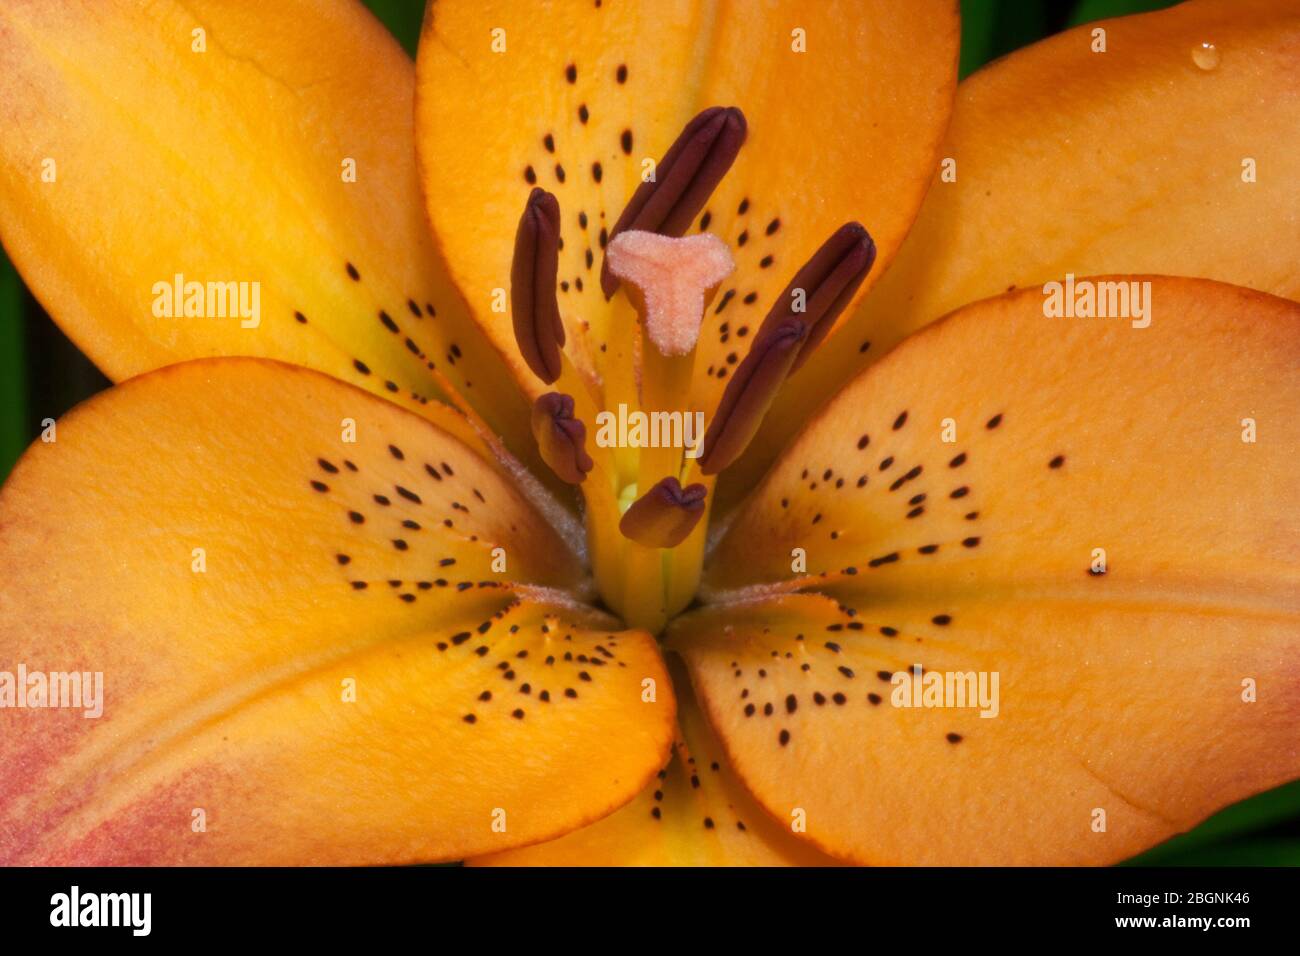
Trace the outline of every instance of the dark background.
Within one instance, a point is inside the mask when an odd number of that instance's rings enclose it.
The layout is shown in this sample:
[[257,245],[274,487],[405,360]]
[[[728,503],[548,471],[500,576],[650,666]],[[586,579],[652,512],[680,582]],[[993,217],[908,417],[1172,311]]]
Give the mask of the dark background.
[[[111,384],[68,340],[26,288],[6,258],[0,252],[0,481],[7,474],[25,447],[38,436],[43,418],[58,418],[72,406]],[[1136,858],[1135,864],[1186,865],[1300,865],[1300,781],[1230,807],[1191,832]],[[963,77],[987,62],[1067,27],[1101,18],[1172,6],[1172,0],[962,0],[961,73]],[[367,0],[367,4],[414,56],[424,7],[422,0]]]

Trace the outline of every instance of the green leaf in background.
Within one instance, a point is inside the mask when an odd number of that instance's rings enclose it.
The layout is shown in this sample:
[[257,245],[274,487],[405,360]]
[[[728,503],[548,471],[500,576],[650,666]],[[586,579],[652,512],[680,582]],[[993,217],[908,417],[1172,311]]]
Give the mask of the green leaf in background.
[[1070,16],[1069,25],[1073,26],[1097,20],[1138,13],[1148,12],[1174,5],[1175,0],[1080,0]]
[[421,27],[424,8],[423,0],[365,0],[367,6],[387,27],[411,56],[415,56]]
[[961,0],[962,34],[959,76],[964,78],[986,63],[1061,29],[1100,19],[1145,12],[1173,5],[1178,0],[1081,0],[1072,7],[1056,0]]
[[0,482],[4,479],[27,444],[26,409],[26,386],[22,286],[16,272],[5,256],[0,252]]
[[[1208,861],[1218,859],[1228,847],[1251,846],[1259,849],[1289,842],[1285,839],[1247,839],[1253,834],[1257,835],[1269,828],[1300,818],[1300,781],[1295,781],[1224,809],[1194,829],[1146,852],[1128,862],[1132,865],[1211,865]],[[1268,859],[1240,862],[1254,862],[1260,865],[1300,865],[1300,839],[1291,846],[1291,856],[1286,863],[1279,862],[1270,854]]]
[[[1268,838],[1246,839],[1216,844],[1190,854],[1152,860],[1149,865],[1199,867],[1204,866],[1250,866],[1295,867],[1300,866],[1300,838]],[[1148,865],[1143,861],[1134,861],[1135,865]]]
[[962,0],[960,9],[962,31],[959,76],[964,78],[982,65],[1015,49],[1033,42],[1048,33],[1048,18],[1044,3],[1021,0]]
[[962,79],[990,59],[995,40],[995,19],[990,13],[1000,0],[961,0],[961,35],[959,69],[959,75]]

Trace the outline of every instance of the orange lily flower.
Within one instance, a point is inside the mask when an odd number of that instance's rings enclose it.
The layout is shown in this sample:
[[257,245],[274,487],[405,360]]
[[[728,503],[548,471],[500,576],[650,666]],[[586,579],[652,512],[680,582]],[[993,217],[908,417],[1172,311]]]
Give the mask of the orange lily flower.
[[[0,237],[33,292],[117,386],[70,413],[28,451],[0,493],[0,666],[103,678],[98,719],[10,682],[27,705],[0,707],[0,860],[13,863],[386,863],[467,859],[487,863],[1102,863],[1121,860],[1193,825],[1222,806],[1300,775],[1300,490],[1293,471],[1300,440],[1300,274],[1294,264],[1300,166],[1300,2],[1207,0],[1069,31],[1012,55],[957,86],[955,2],[583,3],[430,3],[416,65],[357,2],[9,0],[0,11]],[[601,439],[610,417],[679,412],[708,421],[702,442]],[[1088,315],[1075,290],[1132,291],[1132,315]],[[980,708],[942,698],[965,674],[996,691]]]

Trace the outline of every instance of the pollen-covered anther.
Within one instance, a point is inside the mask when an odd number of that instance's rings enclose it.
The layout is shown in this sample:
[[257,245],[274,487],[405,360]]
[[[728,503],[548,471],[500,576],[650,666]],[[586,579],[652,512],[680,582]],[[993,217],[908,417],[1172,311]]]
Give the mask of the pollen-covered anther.
[[786,378],[799,367],[826,336],[869,272],[877,256],[874,242],[863,226],[853,221],[840,227],[798,272],[764,319],[748,353],[728,383],[707,431],[699,464],[702,474],[716,474],[735,461],[748,446]]
[[704,475],[716,474],[738,458],[752,439],[806,342],[809,327],[794,318],[774,327],[765,325],[728,383],[705,436],[699,466]]
[[613,274],[636,288],[642,301],[642,313],[647,335],[661,353],[667,356],[686,355],[694,349],[700,330],[707,293],[717,287],[736,267],[726,243],[708,232],[678,239],[636,229],[621,233],[609,242],[605,259]]
[[836,320],[868,275],[876,258],[876,248],[873,240],[862,224],[851,222],[840,227],[817,251],[797,273],[764,319],[758,336],[767,328],[780,326],[795,318],[808,327],[808,335],[790,372],[797,371],[831,330]]
[[511,301],[514,335],[521,355],[528,366],[543,382],[550,384],[558,379],[562,370],[561,349],[565,342],[565,333],[560,316],[556,292],[560,234],[560,209],[556,197],[540,188],[533,188],[517,228],[511,275]]
[[574,417],[574,402],[571,396],[556,392],[541,395],[534,403],[531,420],[531,428],[542,458],[558,477],[570,484],[581,484],[593,466],[593,461],[585,450],[586,429],[583,423]]
[[[626,231],[637,230],[675,237],[683,234],[731,166],[745,140],[747,129],[745,118],[738,108],[711,107],[693,118],[653,170],[653,176],[644,178],[610,232],[611,239]],[[601,285],[607,300],[618,289],[618,280],[611,270],[608,255],[602,265]]]
[[673,548],[686,539],[704,514],[707,491],[704,485],[697,483],[682,487],[677,478],[670,476],[664,478],[632,504],[622,517],[619,527],[624,536],[649,548]]

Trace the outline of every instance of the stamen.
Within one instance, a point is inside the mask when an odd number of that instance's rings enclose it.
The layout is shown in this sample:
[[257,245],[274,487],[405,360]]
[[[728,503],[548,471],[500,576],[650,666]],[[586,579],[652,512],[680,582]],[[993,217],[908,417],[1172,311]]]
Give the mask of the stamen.
[[583,423],[574,417],[574,399],[564,393],[552,392],[540,396],[534,404],[531,421],[532,431],[542,458],[560,479],[570,484],[581,484],[595,463],[585,451],[586,430]]
[[832,328],[837,317],[852,298],[874,263],[876,252],[873,240],[863,226],[852,221],[837,230],[799,271],[766,316],[747,355],[729,381],[706,434],[699,464],[702,474],[716,474],[736,460],[748,446],[785,379],[802,364]]
[[703,484],[695,483],[683,489],[676,477],[669,476],[658,482],[651,490],[634,502],[623,516],[619,526],[625,536],[646,547],[663,549],[675,547],[687,538],[704,513],[707,490]]
[[[790,372],[797,370],[831,330],[836,319],[851,299],[870,271],[876,256],[876,247],[867,230],[858,222],[850,222],[840,227],[817,251],[797,273],[765,318],[758,335],[762,336],[765,329],[778,327],[793,318],[802,322],[809,329],[807,338]],[[797,305],[802,305],[802,311],[796,311]]]
[[[635,229],[675,237],[683,234],[733,163],[745,138],[747,129],[744,117],[738,108],[712,107],[697,115],[686,127],[655,168],[654,180],[641,183],[611,231],[610,239],[622,232]],[[607,257],[601,271],[601,286],[608,300],[618,288],[618,279],[611,273]]]
[[717,287],[736,267],[725,242],[709,233],[680,238],[673,238],[638,230],[627,230],[608,244],[606,262],[612,274],[636,287],[643,300],[642,316],[648,336],[664,356],[682,356],[693,350],[697,341],[704,310],[706,292]]
[[562,372],[561,349],[565,342],[565,333],[559,313],[556,289],[560,232],[560,210],[556,197],[540,188],[533,188],[518,225],[511,274],[511,295],[514,333],[520,353],[529,367],[544,383],[552,384]]
[[787,320],[783,325],[773,328],[765,325],[728,383],[706,434],[699,463],[701,473],[709,475],[718,473],[737,459],[752,440],[778,391],[790,372],[807,338],[808,327],[798,320]]

